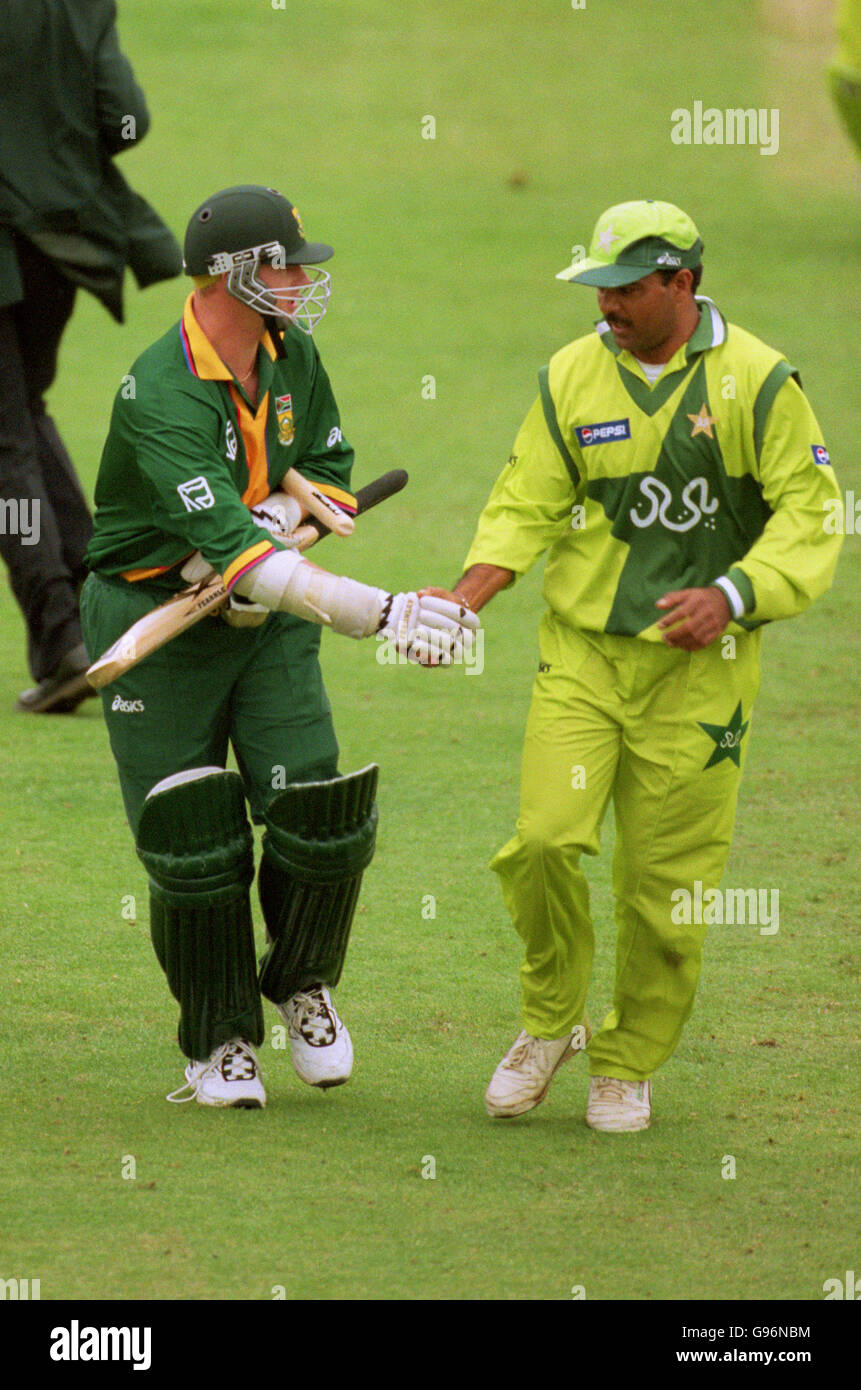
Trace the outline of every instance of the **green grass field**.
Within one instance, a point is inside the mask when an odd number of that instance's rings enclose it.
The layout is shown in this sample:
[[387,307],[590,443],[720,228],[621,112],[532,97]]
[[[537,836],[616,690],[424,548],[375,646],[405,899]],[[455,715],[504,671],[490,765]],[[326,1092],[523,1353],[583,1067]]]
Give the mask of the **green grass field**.
[[[269,1101],[265,1112],[216,1112],[164,1102],[183,1077],[172,1003],[148,941],[145,874],[133,850],[97,701],[68,718],[16,716],[13,700],[28,682],[21,620],[6,585],[0,594],[2,794],[2,1049],[0,1278],[40,1278],[42,1298],[253,1299],[569,1299],[578,1285],[589,1299],[822,1299],[824,1281],[858,1265],[855,1212],[859,842],[857,647],[861,538],[847,535],[835,587],[809,614],[765,634],[763,682],[726,884],[780,889],[780,932],[764,937],[751,927],[713,928],[696,1008],[676,1055],[656,1079],[654,1128],[636,1137],[596,1136],[582,1122],[588,1078],[582,1062],[562,1070],[543,1106],[508,1126],[487,1120],[481,1098],[491,1071],[518,1031],[518,946],[486,862],[511,831],[541,604],[538,573],[487,609],[484,673],[432,672],[378,665],[373,646],[326,638],[323,658],[346,770],[379,760],[381,829],[338,998],[358,1053],[352,1084],[327,1095],[302,1086],[282,1050],[261,1050]],[[300,206],[309,237],[334,244],[332,306],[317,336],[357,458],[357,484],[394,465],[410,469],[410,489],[360,526],[346,557],[332,540],[317,556],[392,589],[455,580],[479,511],[534,393],[538,367],[597,317],[592,293],[554,281],[605,206],[630,197],[665,197],[691,211],[706,241],[706,291],[730,318],[782,349],[800,370],[845,490],[860,498],[857,287],[860,241],[856,161],[828,105],[823,70],[831,46],[826,6],[590,0],[581,11],[559,0],[417,0],[417,4],[184,0],[181,32],[169,0],[122,0],[120,34],[154,113],[150,137],[123,159],[124,172],[178,232],[206,193],[233,182],[275,183]],[[124,328],[83,295],[65,340],[50,408],[91,491],[114,394],[134,357],[178,317],[186,287],[178,281],[140,294],[130,284]],[[779,108],[780,151],[671,144],[670,111],[699,99],[712,106]],[[590,865],[599,948],[589,1010],[599,1019],[610,1005],[614,947],[608,825],[603,855]]]

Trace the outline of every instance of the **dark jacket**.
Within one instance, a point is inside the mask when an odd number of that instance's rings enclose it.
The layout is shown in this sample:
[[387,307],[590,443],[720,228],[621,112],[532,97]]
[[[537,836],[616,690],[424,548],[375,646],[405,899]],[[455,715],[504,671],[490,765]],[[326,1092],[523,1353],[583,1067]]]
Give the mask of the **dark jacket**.
[[12,232],[26,236],[72,280],[95,294],[117,320],[122,321],[122,285],[125,266],[130,266],[140,287],[180,274],[183,263],[179,244],[152,208],[127,185],[112,158],[144,135],[150,126],[145,97],[117,43],[115,0],[2,0],[0,7],[0,307],[19,301],[22,295]]

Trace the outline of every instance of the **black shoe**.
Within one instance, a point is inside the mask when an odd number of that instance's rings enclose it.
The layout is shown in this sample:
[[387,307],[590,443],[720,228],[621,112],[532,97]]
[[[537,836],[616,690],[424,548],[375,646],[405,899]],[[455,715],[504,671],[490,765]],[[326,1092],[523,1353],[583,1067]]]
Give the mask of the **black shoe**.
[[66,654],[52,676],[42,681],[35,687],[21,693],[16,703],[16,709],[21,712],[44,713],[70,713],[86,698],[94,697],[97,693],[86,680],[86,672],[90,664],[84,644],[80,643]]

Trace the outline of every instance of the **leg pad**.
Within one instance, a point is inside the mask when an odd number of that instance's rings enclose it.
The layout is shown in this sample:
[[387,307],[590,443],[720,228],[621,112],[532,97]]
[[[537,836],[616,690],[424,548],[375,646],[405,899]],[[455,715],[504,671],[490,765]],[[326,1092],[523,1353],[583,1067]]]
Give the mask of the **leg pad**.
[[378,766],[371,765],[357,773],[324,781],[291,784],[276,796],[267,807],[259,890],[270,946],[261,962],[260,987],[265,997],[280,1005],[306,986],[319,983],[335,986],[341,975],[363,872],[373,857],[377,822],[376,794]]
[[249,890],[254,871],[252,831],[247,819],[241,778],[235,773],[207,767],[166,779],[150,792],[143,809],[137,835],[137,850],[150,878],[151,932],[156,954],[180,1007],[179,1042],[181,1050],[193,1060],[205,1060],[220,1044],[238,1035],[256,1046],[263,1041],[262,1006],[257,982]]

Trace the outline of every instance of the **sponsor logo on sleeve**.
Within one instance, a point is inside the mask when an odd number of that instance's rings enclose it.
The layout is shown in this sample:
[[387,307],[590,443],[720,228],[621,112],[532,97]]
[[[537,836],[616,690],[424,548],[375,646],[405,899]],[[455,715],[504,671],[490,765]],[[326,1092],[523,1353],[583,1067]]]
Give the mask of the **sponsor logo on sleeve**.
[[178,485],[177,491],[185,506],[186,510],[190,512],[212,508],[215,504],[215,499],[207,479],[201,475]]
[[830,466],[831,462],[829,454],[826,448],[821,445],[812,445],[812,452],[815,464],[822,466]]
[[586,447],[599,444],[617,442],[631,437],[629,418],[619,420],[597,423],[576,428],[577,439],[581,447]]
[[238,445],[235,430],[232,422],[228,419],[226,423],[225,434],[225,444],[226,456],[231,463],[236,459],[238,451]]

